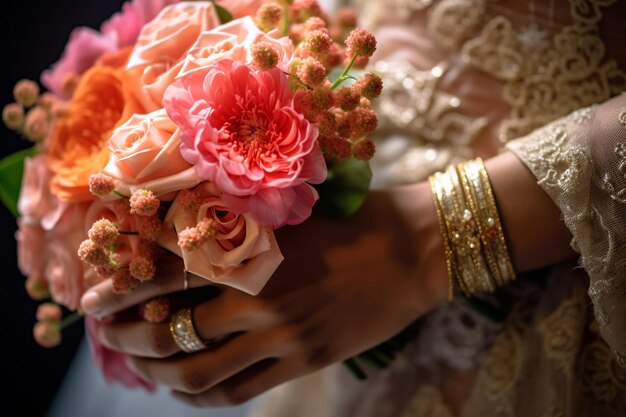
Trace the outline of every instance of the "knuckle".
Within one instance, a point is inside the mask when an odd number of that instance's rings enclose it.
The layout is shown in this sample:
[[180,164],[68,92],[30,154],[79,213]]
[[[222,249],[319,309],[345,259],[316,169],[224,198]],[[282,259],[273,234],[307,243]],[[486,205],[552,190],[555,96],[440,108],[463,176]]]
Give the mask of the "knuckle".
[[314,369],[318,369],[328,365],[335,362],[335,358],[336,356],[334,350],[327,346],[321,346],[311,350],[305,354],[305,364],[310,368]]
[[182,368],[179,373],[179,380],[181,388],[183,392],[195,394],[203,391],[207,389],[208,383],[207,376],[203,373],[199,371],[192,368]]
[[150,325],[148,328],[148,339],[150,348],[153,354],[158,357],[165,357],[170,355],[174,352],[173,342],[170,335],[165,332],[163,326],[157,325]]
[[225,403],[232,406],[240,405],[252,399],[255,395],[243,384],[241,385],[237,385],[221,389],[221,395],[223,398]]
[[114,328],[107,326],[103,326],[99,331],[98,335],[98,339],[106,346],[113,350],[120,351],[121,347],[117,333]]

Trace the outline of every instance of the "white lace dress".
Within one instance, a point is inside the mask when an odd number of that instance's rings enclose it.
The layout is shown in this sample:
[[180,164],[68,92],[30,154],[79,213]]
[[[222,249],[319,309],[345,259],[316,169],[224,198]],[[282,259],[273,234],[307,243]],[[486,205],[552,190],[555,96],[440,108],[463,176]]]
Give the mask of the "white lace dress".
[[375,67],[384,75],[385,89],[379,104],[381,120],[377,154],[373,162],[375,187],[420,181],[449,163],[477,156],[488,157],[506,148],[516,153],[563,212],[563,219],[573,235],[572,245],[581,259],[520,276],[517,282],[485,300],[501,320],[488,319],[460,302],[453,302],[427,315],[419,321],[420,333],[386,371],[375,372],[364,382],[358,381],[340,364],[277,388],[257,400],[251,417],[362,417],[535,416],[626,416],[626,257],[626,93],[626,2],[613,0],[390,0],[360,1],[359,10],[380,40]]

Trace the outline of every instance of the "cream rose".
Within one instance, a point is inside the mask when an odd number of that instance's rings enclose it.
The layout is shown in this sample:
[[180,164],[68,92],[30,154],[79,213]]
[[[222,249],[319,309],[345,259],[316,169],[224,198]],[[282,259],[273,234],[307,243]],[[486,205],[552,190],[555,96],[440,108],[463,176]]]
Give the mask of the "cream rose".
[[[272,275],[283,259],[271,228],[258,225],[250,216],[243,214],[235,214],[227,209],[216,186],[209,182],[204,182],[195,189],[202,201],[197,214],[193,214],[183,208],[179,199],[175,199],[166,216],[165,223],[166,230],[159,242],[162,246],[182,257],[186,268],[190,272],[217,283],[231,286],[253,295],[258,294]],[[182,250],[178,245],[178,233],[189,227],[193,227],[206,218],[213,219],[217,228],[216,237],[195,250]]]
[[147,115],[134,115],[123,125],[117,128],[113,133],[108,144],[111,155],[104,172],[116,180],[116,187],[118,191],[128,195],[140,188],[150,189],[159,197],[171,192],[196,186],[200,181],[191,165],[184,160],[180,152],[180,134],[175,125],[166,114],[165,110],[159,110]]
[[143,27],[126,68],[134,88],[133,93],[148,112],[161,108],[161,99],[166,88],[173,81],[180,70],[182,60],[190,47],[194,44],[200,33],[211,29],[220,23],[212,2],[183,2],[171,5],[163,9],[156,18]]
[[197,69],[209,66],[221,60],[228,59],[248,63],[252,63],[251,46],[255,43],[262,41],[274,46],[279,55],[278,67],[285,71],[288,70],[288,64],[293,52],[293,47],[289,38],[280,36],[279,32],[275,30],[265,33],[257,27],[250,16],[235,20],[211,30],[202,33],[187,54],[177,79]]

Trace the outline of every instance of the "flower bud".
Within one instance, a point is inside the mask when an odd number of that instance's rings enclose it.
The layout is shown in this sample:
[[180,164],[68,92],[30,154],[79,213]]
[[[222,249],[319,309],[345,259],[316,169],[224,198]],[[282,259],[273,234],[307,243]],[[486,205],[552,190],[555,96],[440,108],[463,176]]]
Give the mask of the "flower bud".
[[38,84],[31,80],[23,79],[18,82],[15,86],[13,90],[13,94],[16,101],[20,104],[26,108],[32,107],[36,104],[39,97],[39,88]]
[[357,159],[365,161],[370,160],[374,155],[376,149],[374,144],[370,139],[362,138],[355,142],[352,146],[352,153]]
[[262,70],[269,70],[273,68],[278,64],[279,58],[278,52],[274,46],[268,42],[261,41],[253,44],[251,48],[251,52],[252,60],[253,64],[258,68]]
[[357,81],[354,86],[357,91],[366,98],[370,100],[376,98],[381,94],[383,87],[383,80],[379,75],[371,73],[367,73],[360,77]]
[[36,317],[38,321],[43,322],[56,323],[60,323],[62,317],[62,313],[61,309],[57,304],[51,303],[44,303],[39,305],[36,313]]
[[40,106],[36,106],[27,113],[24,125],[23,133],[26,138],[34,142],[42,141],[46,136],[50,128],[49,116],[46,110]]
[[283,16],[283,7],[276,3],[264,3],[258,10],[256,16],[255,21],[258,27],[262,30],[266,32],[277,28],[281,21]]
[[95,196],[99,197],[103,197],[110,194],[115,190],[115,186],[114,182],[112,178],[104,174],[100,173],[95,173],[97,174],[93,174],[89,177],[88,184],[90,192]]
[[326,79],[326,69],[323,64],[313,58],[309,57],[301,60],[301,62],[298,68],[297,74],[302,82],[310,87],[316,86],[322,84]]
[[169,299],[165,297],[159,297],[146,302],[143,306],[143,317],[147,322],[152,323],[160,323],[165,322],[168,318],[170,314],[171,303]]
[[113,244],[119,235],[119,231],[116,225],[109,220],[103,218],[93,223],[93,224],[88,233],[89,238],[95,243],[100,245],[107,246]]
[[33,331],[33,335],[36,342],[43,347],[50,348],[55,347],[59,345],[61,341],[61,335],[60,326],[57,324],[53,324],[46,322],[37,322],[34,326]]
[[2,119],[5,125],[11,130],[16,131],[21,129],[23,125],[25,120],[24,109],[20,104],[16,103],[12,103],[6,105],[3,109],[2,115]]
[[130,213],[148,217],[156,214],[160,205],[160,201],[156,197],[152,191],[143,189],[141,189],[134,192],[130,198]]
[[28,294],[32,299],[37,300],[43,300],[49,298],[50,296],[48,285],[47,281],[41,277],[35,276],[31,276],[27,278],[25,284],[26,290]]
[[376,50],[377,42],[373,34],[367,30],[362,28],[357,28],[352,31],[346,40],[347,52],[348,57],[352,58],[353,56],[362,57],[371,57]]
[[154,276],[156,272],[156,267],[152,259],[142,256],[137,256],[130,260],[129,267],[130,275],[138,280],[143,282],[151,280]]
[[110,255],[107,249],[102,246],[97,244],[90,239],[87,239],[80,244],[78,251],[78,255],[80,259],[89,264],[95,267],[106,266],[110,261]]
[[210,219],[204,219],[198,223],[196,227],[189,227],[185,229],[178,234],[178,244],[181,249],[192,251],[197,249],[209,240],[214,238],[217,232],[215,228],[214,221]]

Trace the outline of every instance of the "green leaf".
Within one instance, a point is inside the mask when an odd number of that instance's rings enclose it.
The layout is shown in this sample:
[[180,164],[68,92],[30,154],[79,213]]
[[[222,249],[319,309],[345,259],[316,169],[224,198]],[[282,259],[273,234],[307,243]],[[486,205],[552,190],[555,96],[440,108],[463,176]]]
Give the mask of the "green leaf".
[[32,148],[22,150],[7,156],[0,161],[0,200],[15,217],[19,217],[19,213],[17,208],[17,204],[20,192],[22,180],[24,163],[25,158],[35,155],[36,151]]
[[214,2],[214,6],[220,20],[221,24],[224,24],[229,22],[233,20],[233,16],[228,10]]
[[316,208],[327,214],[337,217],[348,217],[357,211],[364,201],[368,193],[372,175],[368,162],[352,159],[345,162],[337,162],[329,163],[327,180],[316,188],[321,196],[316,206]]

